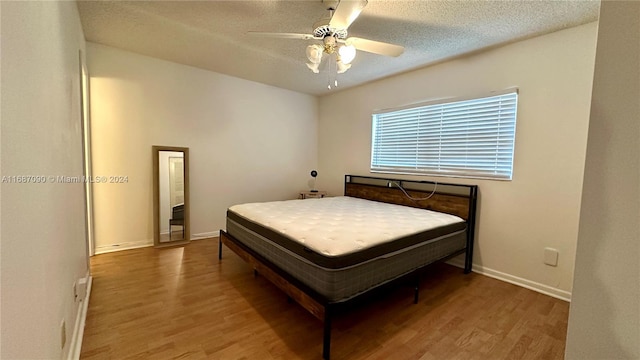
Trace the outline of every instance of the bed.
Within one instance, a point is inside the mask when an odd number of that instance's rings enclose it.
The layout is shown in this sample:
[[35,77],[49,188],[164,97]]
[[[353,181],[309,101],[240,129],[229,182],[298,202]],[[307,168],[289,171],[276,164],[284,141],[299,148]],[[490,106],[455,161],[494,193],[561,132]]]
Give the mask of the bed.
[[429,265],[465,253],[464,273],[470,272],[473,252],[476,207],[478,190],[477,186],[345,175],[344,196],[313,199],[241,204],[230,207],[227,212],[226,230],[220,230],[219,256],[222,260],[222,244],[226,246],[252,266],[254,270],[272,282],[311,313],[324,322],[322,357],[330,359],[331,318],[341,307],[374,291],[407,278],[415,278],[414,303],[418,301],[419,276]]

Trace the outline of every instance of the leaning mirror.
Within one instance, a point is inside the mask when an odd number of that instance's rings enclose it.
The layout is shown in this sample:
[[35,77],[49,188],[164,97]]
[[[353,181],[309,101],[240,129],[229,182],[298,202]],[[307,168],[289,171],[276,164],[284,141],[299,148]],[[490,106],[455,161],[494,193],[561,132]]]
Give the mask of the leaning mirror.
[[181,147],[153,146],[153,179],[154,201],[154,246],[159,247],[181,245],[186,243],[190,240],[189,215],[189,149]]

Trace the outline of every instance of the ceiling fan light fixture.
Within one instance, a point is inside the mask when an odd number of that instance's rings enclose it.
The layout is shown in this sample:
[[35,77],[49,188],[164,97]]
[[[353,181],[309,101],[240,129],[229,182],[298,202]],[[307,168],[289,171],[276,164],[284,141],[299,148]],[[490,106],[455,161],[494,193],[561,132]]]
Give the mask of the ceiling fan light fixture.
[[346,64],[343,62],[339,60],[337,62],[337,73],[340,74],[344,73],[345,72],[351,67],[351,64]]
[[311,71],[315,73],[319,73],[319,66],[321,62],[324,48],[319,45],[309,45],[306,49],[306,55],[309,61],[306,65]]
[[344,64],[349,64],[352,62],[356,55],[356,48],[352,45],[341,45],[338,51],[340,56],[341,62]]
[[319,64],[321,61],[323,53],[324,48],[322,46],[315,44],[317,45],[311,45],[307,46],[306,51],[306,55],[309,61],[314,64]]
[[319,63],[306,63],[307,67],[314,73],[319,73]]

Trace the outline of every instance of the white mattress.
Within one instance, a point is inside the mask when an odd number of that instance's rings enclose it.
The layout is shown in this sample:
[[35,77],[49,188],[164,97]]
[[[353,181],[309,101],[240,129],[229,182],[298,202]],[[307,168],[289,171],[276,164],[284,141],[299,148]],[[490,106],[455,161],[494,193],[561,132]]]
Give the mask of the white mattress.
[[400,238],[435,228],[465,221],[461,217],[422,209],[342,196],[316,199],[294,200],[243,204],[230,207],[233,212],[248,219],[259,223],[300,243],[318,253],[329,257],[345,255]]

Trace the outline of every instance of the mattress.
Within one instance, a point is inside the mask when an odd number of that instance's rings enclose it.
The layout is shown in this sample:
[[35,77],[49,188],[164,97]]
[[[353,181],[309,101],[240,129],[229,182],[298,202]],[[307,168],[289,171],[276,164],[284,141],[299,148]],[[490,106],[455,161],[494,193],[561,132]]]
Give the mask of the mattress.
[[464,250],[466,243],[466,223],[459,217],[427,210],[348,197],[327,198],[243,204],[230,207],[227,212],[227,232],[242,243],[299,280],[332,302],[347,300],[370,288],[392,280],[420,267]]

